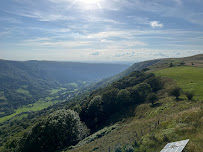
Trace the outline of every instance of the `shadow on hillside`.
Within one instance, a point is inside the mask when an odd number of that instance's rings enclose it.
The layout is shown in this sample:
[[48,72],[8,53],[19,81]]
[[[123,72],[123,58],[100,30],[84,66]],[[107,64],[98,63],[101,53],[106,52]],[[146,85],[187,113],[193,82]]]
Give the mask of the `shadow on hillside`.
[[178,101],[176,102],[180,101],[184,101],[184,99],[179,98],[174,100]]
[[158,107],[162,105],[162,103],[156,103],[154,104],[149,106],[152,108]]
[[103,128],[105,126],[111,125],[116,123],[120,121],[123,121],[128,118],[135,116],[135,115],[134,111],[137,105],[133,105],[133,106],[126,108],[121,109],[120,111],[115,113],[108,118],[106,122],[102,127]]

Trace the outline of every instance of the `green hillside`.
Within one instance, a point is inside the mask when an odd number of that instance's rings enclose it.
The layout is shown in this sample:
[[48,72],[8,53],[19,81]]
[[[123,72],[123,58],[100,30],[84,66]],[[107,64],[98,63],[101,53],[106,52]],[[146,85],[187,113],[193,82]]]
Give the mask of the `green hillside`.
[[121,146],[122,152],[126,152],[127,147],[131,147],[135,152],[160,152],[161,150],[167,143],[181,140],[190,139],[189,143],[185,150],[191,152],[200,152],[203,147],[202,143],[203,141],[203,119],[202,121],[203,113],[203,104],[199,102],[193,103],[194,102],[183,101],[177,102],[172,98],[165,98],[156,102],[159,106],[152,107],[151,104],[143,104],[134,109],[133,116],[129,117],[111,126],[109,126],[99,131],[87,138],[82,141],[72,149],[63,151],[68,152],[90,152],[94,151],[101,152],[106,151],[115,152],[116,148]]
[[[93,83],[102,79],[116,74],[126,69],[129,65],[114,64],[90,63],[64,62],[42,61],[26,61],[22,62],[18,61],[14,61],[0,60],[0,114],[0,118],[14,114],[18,108],[22,108],[22,106],[36,103],[41,98],[45,98],[50,96],[49,90],[57,90],[62,87],[67,89],[67,91],[76,91],[73,89],[78,89]],[[71,86],[71,83],[77,85],[77,87]],[[62,99],[65,100],[69,95]],[[51,105],[50,103],[46,105]]]
[[[5,122],[0,128],[0,151],[9,152],[33,152],[37,151],[42,152],[46,151],[51,152],[101,152],[105,151],[116,152],[159,152],[167,143],[181,140],[190,139],[190,141],[185,149],[186,152],[200,152],[203,148],[203,124],[202,73],[202,55],[176,59],[163,59],[143,62],[134,65],[120,74],[105,80],[91,88],[88,88],[86,93],[79,95],[67,102],[57,104],[46,109],[33,113],[24,113]],[[62,89],[64,91],[54,90],[50,91],[50,97],[45,99],[51,100],[51,95],[56,93],[58,97],[62,96],[67,91]],[[177,99],[170,93],[178,87],[183,88]],[[190,99],[186,97],[185,92],[190,92],[194,93],[194,98]],[[19,92],[29,95],[24,89],[20,89]],[[74,83],[70,85],[76,86]]]
[[[203,68],[198,67],[180,66],[175,67],[165,68],[154,72],[157,76],[161,76],[163,81],[165,82],[165,88],[158,92],[159,99],[154,106],[148,103],[141,104],[135,108],[130,107],[134,116],[128,117],[117,123],[112,126],[109,126],[97,132],[91,136],[86,139],[82,141],[72,149],[65,151],[68,152],[73,152],[82,151],[80,152],[95,151],[101,152],[104,151],[111,151],[113,152],[120,149],[124,152],[126,152],[130,149],[136,152],[159,152],[167,143],[186,139],[190,139],[189,143],[185,150],[192,152],[198,152],[202,150],[203,146],[203,100],[202,96],[203,90]],[[183,89],[183,91],[179,101],[176,101],[174,97],[167,96],[170,89],[178,85]],[[191,91],[195,93],[194,99],[190,101],[185,97],[184,92],[188,92],[186,91]]]
[[165,68],[167,69],[160,70],[155,72],[156,75],[170,78],[176,81],[177,85],[179,85],[183,90],[184,91],[190,91],[195,93],[195,99],[203,100],[203,68],[198,67],[180,66],[179,67]]

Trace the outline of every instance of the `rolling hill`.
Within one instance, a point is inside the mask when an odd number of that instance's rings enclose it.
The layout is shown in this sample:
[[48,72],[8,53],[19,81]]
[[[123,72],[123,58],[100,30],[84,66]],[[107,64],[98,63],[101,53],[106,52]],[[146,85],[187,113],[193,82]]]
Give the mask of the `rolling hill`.
[[18,61],[14,61],[0,60],[0,104],[2,108],[0,110],[0,117],[14,113],[14,110],[25,105],[36,103],[40,98],[44,98],[50,95],[49,94],[50,90],[55,89],[65,88],[69,90],[71,88],[69,84],[74,83],[79,87],[73,89],[78,89],[86,85],[116,74],[126,69],[129,65],[109,64],[98,64],[82,63],[64,62],[42,61],[26,61],[22,62]]
[[[101,152],[105,151],[136,152],[158,152],[164,147],[166,143],[186,139],[191,139],[185,151],[198,152],[202,151],[203,136],[202,132],[203,126],[202,78],[202,61],[203,54],[191,57],[154,60],[135,64],[122,73],[108,79],[103,80],[92,89],[92,92],[81,95],[71,102],[66,102],[58,106],[54,106],[36,113],[28,114],[27,117],[21,118],[20,116],[5,123],[0,128],[0,137],[2,141],[0,150],[6,151],[25,151],[32,148],[36,144],[45,146],[39,147],[38,151],[45,151],[84,152],[96,151]],[[57,134],[63,130],[63,126],[66,122],[61,123],[62,117],[71,111],[66,112],[67,108],[78,112],[77,121],[82,122],[89,129],[81,128],[86,136],[79,138],[72,144],[64,142],[67,136],[64,132],[58,139]],[[170,92],[178,87],[182,88],[180,95],[177,99]],[[194,93],[194,97],[190,99],[184,94],[190,92]],[[57,112],[63,114],[57,116]],[[45,137],[49,131],[49,136]],[[54,138],[58,140],[49,140]],[[44,148],[48,145],[48,149]],[[70,127],[65,129],[69,130]]]

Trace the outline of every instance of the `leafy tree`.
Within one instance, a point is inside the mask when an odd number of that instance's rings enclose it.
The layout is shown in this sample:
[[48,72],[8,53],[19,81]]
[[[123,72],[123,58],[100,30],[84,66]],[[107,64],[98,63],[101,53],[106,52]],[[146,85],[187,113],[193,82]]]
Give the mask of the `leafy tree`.
[[76,143],[87,135],[88,131],[86,127],[82,123],[78,115],[75,111],[70,110],[66,110],[62,109],[64,110],[59,110],[49,115],[49,117],[43,122],[36,124],[33,128],[31,133],[26,140],[24,146],[21,151],[24,152],[28,152],[26,151],[33,152],[37,152],[35,151],[42,152],[53,152],[57,150],[59,150],[65,147],[76,144]]
[[96,96],[92,99],[88,105],[88,110],[87,108],[89,116],[92,116],[97,117],[98,115],[102,110],[101,104],[102,100],[101,96],[99,95]]
[[117,95],[119,91],[119,90],[114,88],[104,93],[102,97],[102,104],[104,112],[106,115],[109,115],[117,111],[118,107],[117,100]]
[[186,92],[185,95],[187,96],[188,100],[192,100],[194,95],[194,93],[192,92]]
[[127,89],[123,89],[119,91],[117,95],[118,101],[120,105],[128,105],[130,101],[130,93]]
[[139,103],[144,102],[148,94],[151,93],[151,88],[149,84],[145,83],[141,83],[137,85],[132,88],[131,93],[131,97],[133,101],[134,99],[134,102]]
[[169,95],[177,97],[176,98],[176,100],[178,100],[180,95],[181,95],[181,91],[182,89],[178,87],[176,87],[170,91],[169,94]]
[[82,109],[80,105],[78,104],[76,104],[73,108],[73,110],[77,112],[78,113],[80,113]]
[[111,85],[115,88],[121,89],[125,87],[123,83],[121,82],[115,81],[117,82],[115,82]]
[[161,78],[156,77],[152,77],[147,80],[148,85],[149,83],[151,87],[153,92],[156,92],[163,88],[163,84],[161,80],[159,79]]
[[158,99],[156,94],[154,93],[152,93],[147,96],[147,100],[151,102],[152,104],[152,106],[157,99]]

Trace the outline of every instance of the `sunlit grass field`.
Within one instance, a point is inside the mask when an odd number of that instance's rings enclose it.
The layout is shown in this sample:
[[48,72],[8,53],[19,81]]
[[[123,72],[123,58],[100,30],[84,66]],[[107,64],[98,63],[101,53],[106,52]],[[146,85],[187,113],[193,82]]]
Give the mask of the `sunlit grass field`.
[[180,66],[176,67],[173,67],[165,69],[159,70],[155,72],[154,73],[159,76],[162,76],[171,78],[176,81],[177,85],[181,87],[185,92],[188,91],[194,92],[195,96],[193,97],[196,99],[203,100],[203,68],[196,67],[184,66]]
[[32,105],[24,106],[20,108],[19,108],[15,111],[16,112],[10,115],[6,116],[5,116],[1,118],[0,119],[0,123],[4,122],[4,121],[8,120],[13,117],[21,113],[25,112],[34,111],[38,111],[48,107],[59,102],[59,101],[56,100],[54,101],[45,102],[45,101],[40,100],[38,101]]

